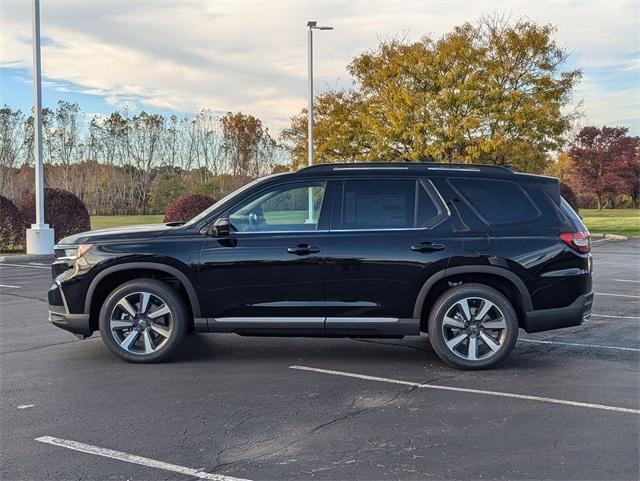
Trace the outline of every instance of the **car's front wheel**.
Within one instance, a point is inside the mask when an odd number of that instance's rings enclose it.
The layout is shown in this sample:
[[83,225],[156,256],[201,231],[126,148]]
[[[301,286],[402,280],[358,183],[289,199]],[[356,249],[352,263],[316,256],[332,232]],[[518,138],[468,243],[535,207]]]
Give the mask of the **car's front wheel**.
[[158,280],[150,279],[138,279],[121,284],[106,299],[101,309],[99,323],[101,336],[106,346],[119,357],[131,362],[144,363],[159,362],[171,355],[185,335],[188,327],[188,321],[185,306],[179,294],[168,285]]
[[517,340],[518,332],[517,314],[508,299],[500,292],[486,285],[469,283],[448,289],[436,302],[430,314],[429,323],[429,340],[434,350],[442,360],[453,367],[469,370],[482,369],[493,365],[505,358],[512,350]]

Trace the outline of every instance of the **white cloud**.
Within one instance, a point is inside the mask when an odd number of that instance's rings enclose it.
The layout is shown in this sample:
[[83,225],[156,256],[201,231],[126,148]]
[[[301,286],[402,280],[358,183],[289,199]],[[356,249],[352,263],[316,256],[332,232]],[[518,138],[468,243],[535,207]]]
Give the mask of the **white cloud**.
[[[571,62],[585,70],[585,81],[577,92],[576,101],[583,99],[586,118],[595,123],[610,123],[616,119],[637,118],[637,113],[629,111],[629,84],[621,87],[613,78],[603,82],[589,76],[590,69],[626,68],[638,73],[639,31],[639,2],[531,1],[491,2],[457,1],[315,1],[224,2],[192,1],[102,1],[87,2],[42,2],[43,68],[46,79],[85,93],[104,96],[109,105],[118,106],[127,101],[134,107],[189,111],[205,107],[222,111],[241,110],[255,114],[277,129],[281,128],[306,104],[306,20],[315,19],[336,27],[333,32],[316,32],[315,60],[316,90],[349,83],[345,67],[355,55],[376,45],[379,38],[401,35],[416,39],[428,33],[440,35],[465,21],[474,21],[484,13],[503,12],[515,17],[523,16],[558,25],[558,42],[572,52]],[[31,64],[30,2],[4,0],[0,9],[0,66],[29,68]]]

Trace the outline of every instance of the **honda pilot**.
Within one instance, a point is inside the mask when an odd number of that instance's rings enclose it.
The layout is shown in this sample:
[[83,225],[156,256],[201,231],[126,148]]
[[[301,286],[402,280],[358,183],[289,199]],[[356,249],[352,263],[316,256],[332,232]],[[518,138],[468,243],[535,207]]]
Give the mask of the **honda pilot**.
[[231,333],[242,335],[377,338],[398,338],[426,333],[433,350],[446,364],[463,369],[483,369],[503,360],[515,346],[520,328],[529,333],[579,325],[590,316],[593,297],[589,232],[561,195],[556,178],[517,173],[500,166],[424,163],[380,163],[376,164],[326,164],[258,179],[219,201],[188,222],[91,231],[66,237],[55,248],[57,258],[52,267],[54,281],[48,293],[50,322],[83,338],[99,330],[104,343],[114,354],[128,361],[142,363],[162,361],[172,355],[188,332]]

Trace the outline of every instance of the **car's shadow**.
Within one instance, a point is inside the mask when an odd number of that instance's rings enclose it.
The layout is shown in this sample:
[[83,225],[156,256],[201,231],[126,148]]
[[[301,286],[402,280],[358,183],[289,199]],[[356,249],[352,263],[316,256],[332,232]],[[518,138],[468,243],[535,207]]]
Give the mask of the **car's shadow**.
[[[169,362],[176,363],[208,363],[222,360],[230,362],[239,360],[251,363],[285,362],[292,364],[326,363],[329,359],[333,364],[350,361],[385,363],[402,363],[403,365],[423,368],[427,365],[436,368],[446,367],[433,350],[425,337],[415,337],[400,339],[350,338],[329,339],[325,338],[267,337],[245,337],[234,335],[197,334],[187,336]],[[493,367],[492,370],[539,369],[556,364],[552,358],[533,357],[529,355],[519,356],[516,350],[503,362]],[[558,357],[557,362],[563,361]]]

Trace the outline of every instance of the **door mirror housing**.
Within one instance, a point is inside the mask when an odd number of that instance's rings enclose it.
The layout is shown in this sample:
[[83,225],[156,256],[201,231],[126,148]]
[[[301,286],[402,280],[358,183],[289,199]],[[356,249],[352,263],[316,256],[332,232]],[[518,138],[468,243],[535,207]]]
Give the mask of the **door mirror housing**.
[[208,235],[215,237],[228,237],[231,232],[231,225],[228,218],[219,218],[209,227],[208,231]]

